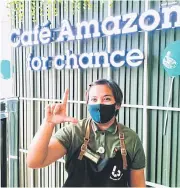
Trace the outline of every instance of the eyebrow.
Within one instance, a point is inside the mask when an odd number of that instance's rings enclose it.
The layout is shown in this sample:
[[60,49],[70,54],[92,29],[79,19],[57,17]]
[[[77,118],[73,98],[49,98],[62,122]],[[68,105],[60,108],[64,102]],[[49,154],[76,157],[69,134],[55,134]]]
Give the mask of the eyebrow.
[[112,95],[104,95],[104,97],[108,96],[112,97]]
[[[102,97],[108,97],[106,96],[112,97],[114,95],[105,95]],[[91,96],[94,97],[98,97],[96,96]]]

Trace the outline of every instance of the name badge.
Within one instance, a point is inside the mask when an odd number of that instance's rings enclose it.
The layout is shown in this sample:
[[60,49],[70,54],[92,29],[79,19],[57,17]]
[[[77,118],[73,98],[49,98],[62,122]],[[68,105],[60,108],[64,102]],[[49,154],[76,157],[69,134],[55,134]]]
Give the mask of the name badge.
[[95,163],[97,164],[100,158],[101,157],[97,154],[88,149],[86,149],[86,153],[85,151],[84,156],[85,156]]
[[100,146],[97,151],[98,153],[103,154],[105,151],[104,147]]

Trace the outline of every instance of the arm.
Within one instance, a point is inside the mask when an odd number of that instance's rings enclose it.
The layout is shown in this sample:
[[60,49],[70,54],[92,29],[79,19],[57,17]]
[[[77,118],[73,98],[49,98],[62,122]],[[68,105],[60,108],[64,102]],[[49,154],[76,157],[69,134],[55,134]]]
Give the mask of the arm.
[[133,168],[130,172],[130,183],[131,187],[146,187],[145,183],[144,170],[144,169],[133,170]]
[[50,164],[60,158],[63,157],[66,153],[67,152],[64,146],[54,138],[51,138],[54,127],[54,125],[45,121],[41,126],[39,130],[33,140],[29,148],[27,158],[27,163],[28,167],[33,168],[41,168],[46,166]]
[[141,142],[138,136],[136,134],[135,141],[133,141],[134,145],[133,148],[133,152],[131,168],[130,175],[130,183],[131,187],[143,187],[147,186],[145,184],[144,167],[145,169],[145,155],[143,147]]
[[75,118],[66,116],[66,107],[68,96],[68,90],[65,91],[63,102],[60,104],[54,104],[50,106],[50,104],[46,109],[45,118],[43,123],[33,139],[33,140],[29,148],[27,156],[27,163],[28,167],[33,168],[39,168],[44,167],[50,164],[55,161],[59,158],[63,157],[67,152],[65,147],[57,140],[55,138],[51,138],[52,136],[53,131],[56,124],[67,122],[77,123],[78,122]]

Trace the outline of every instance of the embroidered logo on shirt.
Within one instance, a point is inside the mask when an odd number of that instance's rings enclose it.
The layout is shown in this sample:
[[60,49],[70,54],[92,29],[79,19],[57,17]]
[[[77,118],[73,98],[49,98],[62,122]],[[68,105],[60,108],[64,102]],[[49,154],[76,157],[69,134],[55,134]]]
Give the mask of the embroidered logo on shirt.
[[119,170],[118,170],[117,166],[114,166],[111,174],[110,179],[115,180],[115,181],[120,180],[123,175],[123,173]]

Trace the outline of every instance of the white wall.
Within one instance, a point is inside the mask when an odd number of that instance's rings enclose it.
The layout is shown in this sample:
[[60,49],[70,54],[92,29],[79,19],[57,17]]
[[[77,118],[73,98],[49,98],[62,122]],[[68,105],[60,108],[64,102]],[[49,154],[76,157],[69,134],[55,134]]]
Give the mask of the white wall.
[[[9,17],[8,16],[8,10],[6,7],[6,1],[4,0],[0,0],[0,64],[2,60],[9,60],[11,63],[11,48],[9,40],[9,36],[11,29],[11,22]],[[12,78],[12,73],[10,79],[4,79],[2,74],[1,73],[1,65],[0,67],[0,98],[5,98],[14,96],[13,95]],[[12,71],[12,66],[11,68],[11,73]]]

